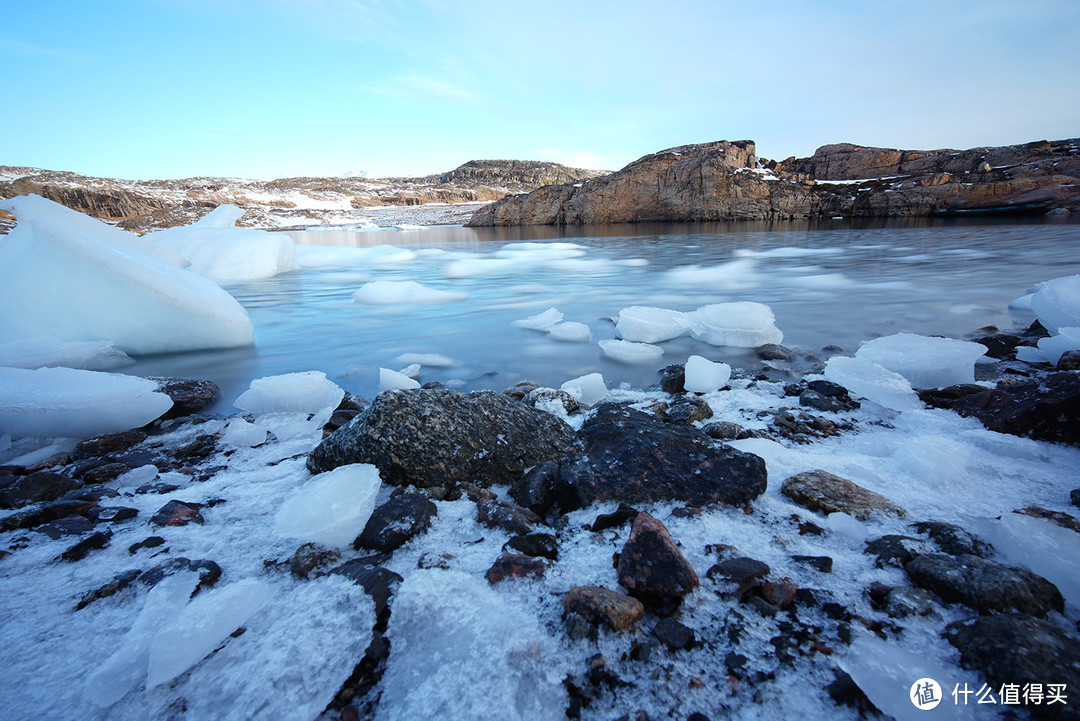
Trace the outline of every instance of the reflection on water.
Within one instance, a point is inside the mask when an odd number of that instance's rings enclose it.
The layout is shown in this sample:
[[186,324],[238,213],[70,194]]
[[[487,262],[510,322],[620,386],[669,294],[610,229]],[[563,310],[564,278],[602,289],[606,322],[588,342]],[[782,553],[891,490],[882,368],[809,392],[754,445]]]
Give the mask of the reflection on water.
[[[683,224],[574,227],[485,228],[439,227],[406,231],[291,233],[299,244],[339,247],[320,253],[318,265],[265,280],[227,287],[248,310],[256,328],[256,348],[147,357],[128,370],[133,373],[211,378],[221,384],[227,406],[254,377],[303,370],[321,370],[345,388],[369,397],[377,390],[378,367],[402,368],[396,357],[404,353],[438,353],[457,360],[456,367],[424,369],[423,380],[462,383],[464,388],[503,388],[524,377],[553,386],[575,376],[599,370],[611,386],[624,382],[640,388],[655,383],[657,366],[626,366],[603,357],[595,341],[614,337],[613,317],[630,304],[689,310],[710,303],[749,299],[771,305],[788,346],[819,356],[824,345],[837,345],[852,353],[863,340],[901,331],[962,337],[988,324],[1008,328],[1031,321],[1028,315],[1010,313],[1007,304],[1042,280],[1080,272],[1080,223],[971,223],[919,220],[854,224],[828,221],[812,224]],[[365,281],[410,279],[429,287],[467,293],[467,300],[441,304],[361,305],[351,296]],[[512,321],[552,307],[560,308],[566,320],[586,323],[593,333],[590,343],[563,343],[537,332],[514,327]],[[683,361],[693,352],[744,367],[756,364],[752,351],[712,347],[685,337],[665,343],[661,364]],[[370,248],[380,244],[409,249],[409,259],[348,253],[350,247]],[[534,246],[505,250],[508,243],[546,243],[551,241],[581,245],[581,250],[548,252]]]

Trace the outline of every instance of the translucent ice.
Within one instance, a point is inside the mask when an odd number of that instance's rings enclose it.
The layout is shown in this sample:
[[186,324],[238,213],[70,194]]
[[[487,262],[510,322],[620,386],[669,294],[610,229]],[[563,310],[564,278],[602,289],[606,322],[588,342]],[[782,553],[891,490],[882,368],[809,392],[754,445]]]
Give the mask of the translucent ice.
[[265,442],[267,438],[267,431],[265,427],[247,421],[241,418],[236,418],[229,422],[222,437],[222,442],[228,445],[239,447],[255,447]]
[[431,288],[410,280],[401,281],[378,280],[367,283],[354,293],[353,297],[356,302],[375,305],[441,303],[464,300],[468,297],[466,293]]
[[34,369],[45,367],[64,367],[88,370],[108,371],[135,363],[129,356],[118,349],[109,341],[60,341],[52,338],[36,337],[0,344],[0,366]]
[[226,292],[209,279],[180,268],[168,259],[176,254],[44,199],[24,196],[0,202],[0,207],[15,212],[19,224],[0,244],[0,308],[21,310],[0,313],[0,343],[45,335],[63,341],[110,341],[126,353],[141,354],[245,346],[253,343],[253,329],[246,311]]
[[865,398],[890,409],[900,411],[922,409],[922,404],[909,383],[904,377],[864,358],[855,358],[836,356],[827,362],[824,374],[828,380],[843,386],[854,395]]
[[713,392],[725,386],[729,381],[732,369],[728,364],[720,362],[714,362],[697,355],[691,355],[685,365],[685,380],[684,387],[688,392],[707,393]]
[[690,322],[685,313],[669,309],[640,306],[632,306],[621,310],[616,325],[617,330],[624,340],[648,343],[657,343],[681,336],[689,330]]
[[140,427],[156,419],[172,407],[173,402],[167,395],[157,392],[157,383],[142,378],[112,373],[64,368],[44,368],[33,370],[0,367],[0,435],[9,433],[12,437],[43,436],[85,438]]
[[856,357],[868,360],[905,377],[914,388],[939,388],[959,384],[974,382],[974,366],[976,361],[986,353],[986,347],[980,344],[945,338],[929,337],[905,332],[868,341],[857,350]]
[[755,348],[766,344],[783,342],[783,334],[775,325],[775,317],[770,307],[757,302],[741,301],[707,305],[687,314],[690,325],[690,331],[694,338],[716,346]]
[[469,721],[497,717],[506,721],[557,720],[565,718],[565,692],[561,685],[562,671],[554,661],[549,639],[534,618],[508,605],[486,582],[458,571],[431,569],[412,572],[396,591],[388,636],[394,647],[382,683],[383,692],[376,714],[377,721],[412,721],[416,719],[439,719],[443,721]]
[[254,379],[247,390],[233,403],[236,407],[255,414],[276,413],[314,413],[329,408],[336,408],[344,396],[344,391],[319,371],[308,371]]
[[1031,299],[1031,307],[1040,323],[1052,333],[1063,327],[1080,327],[1080,274],[1055,279],[1039,284]]
[[394,390],[410,390],[420,388],[421,384],[416,380],[401,372],[385,368],[379,368],[379,392]]
[[606,357],[619,362],[629,364],[642,364],[655,362],[663,355],[664,351],[660,346],[623,340],[608,340],[599,341],[599,346]]
[[552,338],[556,340],[567,342],[588,342],[591,336],[590,328],[585,324],[578,322],[564,322],[553,325],[549,331]]
[[418,364],[424,367],[439,368],[454,367],[457,363],[454,359],[444,355],[432,353],[403,353],[394,358],[396,361],[408,364]]
[[1018,346],[1016,356],[1017,360],[1029,363],[1048,363],[1049,361],[1044,351],[1040,347],[1024,346]]
[[568,393],[581,405],[585,407],[591,407],[601,402],[609,394],[601,373],[594,373],[572,379],[563,383],[560,389]]
[[369,464],[349,464],[316,476],[286,500],[275,516],[275,531],[278,535],[342,548],[351,543],[364,528],[373,510],[381,482],[377,468]]
[[545,332],[550,331],[553,326],[563,320],[563,313],[552,307],[538,314],[514,321],[514,325],[518,327]]
[[1063,353],[1074,350],[1080,350],[1080,327],[1063,327],[1058,329],[1058,334],[1048,338],[1043,338],[1038,341],[1038,348],[1045,354],[1047,361],[1057,366]]
[[215,649],[266,603],[273,594],[273,588],[267,583],[254,579],[246,579],[203,593],[189,603],[170,624],[160,630],[150,644],[146,685],[149,689],[172,680],[186,671]]

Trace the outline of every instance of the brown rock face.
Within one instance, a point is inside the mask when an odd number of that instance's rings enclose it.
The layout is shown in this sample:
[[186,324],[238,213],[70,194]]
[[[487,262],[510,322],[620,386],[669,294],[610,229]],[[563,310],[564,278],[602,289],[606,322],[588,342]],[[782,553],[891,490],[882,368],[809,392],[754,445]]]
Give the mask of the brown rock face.
[[664,524],[647,513],[641,512],[634,521],[630,535],[620,555],[617,570],[619,583],[634,596],[647,599],[668,598],[681,598],[698,587],[699,579],[693,568],[677,548]]
[[827,514],[837,512],[849,514],[863,521],[874,511],[901,516],[906,514],[905,510],[885,497],[842,478],[821,470],[815,470],[792,476],[783,482],[780,492],[796,503],[814,511],[820,511]]
[[571,589],[563,599],[564,610],[568,613],[577,613],[591,623],[605,626],[613,630],[620,631],[628,629],[644,617],[644,606],[639,600],[623,594],[596,586],[579,586]]

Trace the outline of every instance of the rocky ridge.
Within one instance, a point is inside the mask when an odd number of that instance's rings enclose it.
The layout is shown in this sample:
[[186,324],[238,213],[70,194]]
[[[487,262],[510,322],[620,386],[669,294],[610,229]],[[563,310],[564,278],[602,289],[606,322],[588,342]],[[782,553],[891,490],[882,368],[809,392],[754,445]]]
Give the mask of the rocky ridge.
[[539,188],[527,194],[511,195],[477,211],[468,226],[569,225],[627,222],[665,222],[894,217],[945,214],[984,214],[1067,213],[1080,209],[1080,139],[1070,139],[1001,147],[954,150],[913,151],[840,144],[822,146],[809,158],[775,161],[758,158],[754,141],[725,141],[681,146],[650,154],[609,175],[578,182]]

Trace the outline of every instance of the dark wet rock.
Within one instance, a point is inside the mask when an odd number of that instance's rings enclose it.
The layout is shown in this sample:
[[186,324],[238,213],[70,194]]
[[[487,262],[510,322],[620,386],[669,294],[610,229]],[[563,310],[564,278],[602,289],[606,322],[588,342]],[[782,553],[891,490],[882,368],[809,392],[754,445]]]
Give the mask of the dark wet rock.
[[1080,350],[1070,350],[1062,354],[1059,359],[1057,366],[1058,371],[1073,371],[1080,370]]
[[791,362],[797,360],[797,354],[792,350],[784,346],[777,344],[765,344],[755,349],[755,353],[759,359],[767,361],[778,361]]
[[1021,337],[1017,335],[1002,333],[997,334],[981,336],[971,340],[982,345],[987,348],[986,356],[998,360],[1013,360],[1016,356],[1016,347],[1022,343]]
[[952,409],[961,415],[975,417],[989,430],[1029,438],[1080,446],[1080,372],[1065,371],[1050,373],[1038,379],[999,383],[997,388],[965,396],[951,405]]
[[640,640],[634,639],[631,644],[630,657],[633,660],[647,663],[653,659],[661,647],[660,642],[654,638],[648,637]]
[[149,436],[146,432],[139,430],[131,430],[98,437],[80,442],[71,454],[74,459],[80,459],[94,457],[106,456],[125,451],[142,442]]
[[808,565],[823,573],[831,573],[833,568],[833,559],[828,556],[793,555],[791,560]]
[[568,415],[576,414],[581,408],[579,402],[569,392],[559,389],[540,387],[530,392],[524,397],[523,402],[531,406],[543,409],[561,406],[562,410]]
[[1063,599],[1057,587],[1045,579],[1023,568],[1009,566],[972,555],[951,556],[942,554],[929,554],[916,557],[904,567],[914,584],[933,592],[946,602],[964,604],[982,613],[1016,611],[1042,617],[1051,610],[1063,611]]
[[528,509],[541,516],[547,513],[555,503],[556,497],[556,487],[559,471],[558,463],[554,461],[544,461],[531,469],[510,487],[509,492],[510,497],[519,505]]
[[757,438],[775,441],[778,439],[766,429],[750,429],[744,428],[739,433],[736,440],[742,440],[750,438]]
[[395,573],[381,566],[374,565],[366,557],[349,561],[331,570],[330,574],[341,575],[363,587],[375,603],[376,616],[380,623],[384,623],[389,615],[389,601],[398,583],[402,582],[402,577]]
[[616,511],[609,514],[600,514],[594,521],[589,530],[593,532],[600,532],[612,528],[618,527],[632,521],[637,517],[639,510],[625,503],[620,503]]
[[367,408],[369,404],[363,397],[350,392],[346,391],[342,399],[335,410],[337,411],[350,410],[361,412]]
[[97,522],[114,523],[118,523],[135,518],[138,514],[138,510],[134,508],[118,506],[114,506],[104,507],[100,506],[88,512],[88,518]]
[[478,503],[482,501],[497,500],[498,494],[491,490],[472,483],[461,483],[454,489],[449,492],[443,500],[455,500],[463,495],[475,503]]
[[792,579],[785,577],[780,579],[767,581],[762,584],[760,588],[761,597],[769,603],[781,610],[787,609],[795,600],[799,587]]
[[521,381],[503,390],[502,393],[507,396],[516,400],[522,400],[531,392],[541,387],[540,385],[534,382],[525,380],[527,381]]
[[1080,507],[1080,488],[1074,489],[1070,492],[1070,499],[1071,503],[1075,506]]
[[1080,707],[1072,696],[1080,686],[1080,639],[1048,621],[1017,614],[983,616],[956,622],[946,628],[943,635],[960,653],[962,666],[980,672],[996,690],[1007,684],[1016,684],[1021,688],[1040,683],[1045,695],[1050,684],[1065,684],[1066,703],[1047,704],[1025,705],[1025,709],[1036,719],[1056,719],[1074,721],[1080,718]]
[[56,540],[64,536],[75,535],[82,535],[93,531],[96,526],[96,521],[86,517],[75,515],[71,515],[34,528],[33,530],[44,534],[52,540]]
[[659,410],[658,415],[663,422],[674,424],[688,425],[713,417],[713,410],[706,401],[696,397],[684,397]]
[[672,395],[683,393],[685,392],[685,366],[682,364],[673,364],[667,366],[658,372],[661,376],[660,383],[661,390]]
[[333,412],[330,418],[323,427],[324,435],[327,435],[332,432],[345,425],[358,415],[361,411],[349,409],[350,410],[338,410]]
[[890,534],[867,542],[863,553],[869,555],[876,556],[875,567],[882,568],[886,566],[902,567],[914,558],[921,549],[922,542],[916,538],[894,534]]
[[315,571],[328,567],[340,560],[341,554],[339,550],[322,546],[316,543],[305,543],[296,550],[290,563],[290,573],[297,578],[306,579]]
[[492,586],[509,578],[524,578],[528,577],[535,578],[541,577],[547,569],[547,562],[537,557],[519,553],[502,553],[484,575],[487,580]]
[[1070,514],[1062,512],[1049,510],[1038,506],[1029,506],[1012,512],[1038,518],[1048,520],[1064,528],[1080,533],[1080,521]]
[[796,503],[814,511],[820,511],[827,514],[835,512],[846,513],[864,521],[873,511],[900,516],[906,515],[905,511],[887,498],[840,477],[821,470],[814,470],[791,476],[783,482],[781,493]]
[[752,594],[743,598],[743,602],[748,606],[764,617],[773,617],[780,612],[780,608],[770,603],[760,596]]
[[171,398],[174,405],[160,418],[171,419],[190,415],[204,409],[220,396],[220,388],[214,383],[208,380],[203,380],[157,377],[146,378],[157,383],[159,392],[163,393]]
[[900,618],[917,615],[926,616],[933,612],[935,605],[936,598],[933,593],[925,589],[911,586],[901,586],[890,589],[883,600],[882,605],[886,613],[893,618]]
[[35,503],[53,501],[70,491],[80,488],[82,484],[68,476],[48,471],[41,471],[16,478],[12,483],[7,484],[0,489],[0,508],[19,508]]
[[133,544],[128,548],[129,554],[133,555],[144,548],[156,548],[162,546],[165,542],[165,538],[158,536],[151,536],[141,541]]
[[82,473],[81,480],[88,485],[109,483],[116,480],[120,476],[132,469],[128,464],[120,462],[108,462],[89,469]]
[[501,529],[515,535],[525,535],[531,533],[534,525],[541,523],[541,519],[532,511],[509,502],[494,500],[489,500],[477,504],[478,510],[477,521],[489,527]]
[[960,384],[938,389],[921,389],[916,391],[921,401],[927,405],[937,408],[948,409],[952,407],[956,401],[970,395],[981,393],[987,391],[986,387],[976,384]]
[[618,631],[629,629],[644,617],[644,607],[640,600],[627,595],[596,586],[580,586],[571,589],[563,599],[563,606],[566,613],[578,615],[591,625],[602,625],[611,630]]
[[445,390],[413,390],[382,392],[365,412],[320,443],[309,455],[307,468],[316,474],[349,463],[372,463],[378,467],[383,481],[392,485],[416,485],[422,487],[449,487],[461,482],[476,482],[483,486],[517,481],[526,469],[548,460],[560,458],[573,433],[571,428],[553,415],[516,402],[504,395],[489,391],[466,394]]
[[532,533],[516,536],[510,539],[503,549],[508,548],[530,556],[546,558],[552,560],[558,560],[558,543],[554,535],[544,533]]
[[105,548],[109,543],[112,536],[111,531],[101,531],[92,534],[69,548],[60,555],[59,559],[72,562],[81,560],[92,551]]
[[845,387],[831,381],[818,379],[810,381],[806,384],[808,389],[824,396],[831,397],[837,397],[843,399],[850,399],[849,393]]
[[739,424],[733,422],[723,421],[715,421],[702,426],[702,431],[711,438],[718,440],[735,440],[743,429]]
[[220,578],[222,574],[222,568],[215,562],[208,559],[191,560],[185,557],[174,557],[149,569],[141,574],[137,580],[144,585],[151,587],[155,586],[165,578],[183,572],[190,571],[197,572],[199,579],[199,587],[204,588],[214,585]]
[[662,423],[645,413],[613,404],[602,404],[577,434],[560,467],[559,501],[564,510],[573,510],[597,501],[618,501],[630,504],[677,500],[696,507],[721,502],[741,506],[759,496],[766,488],[765,461],[757,456],[714,444],[710,438],[696,428]]
[[693,647],[696,641],[694,631],[688,627],[672,618],[664,618],[659,621],[652,631],[653,635],[671,651],[685,650]]
[[140,576],[141,572],[139,569],[132,569],[119,574],[110,581],[102,586],[86,593],[81,597],[76,606],[76,610],[81,610],[91,603],[98,600],[112,596],[128,587]]
[[811,389],[809,389],[799,394],[800,404],[819,411],[826,412],[841,412],[854,410],[860,407],[859,403],[850,399],[839,396],[831,396],[825,395]]
[[85,516],[90,510],[99,504],[87,501],[58,500],[29,509],[17,512],[0,519],[0,531],[6,531],[32,528],[73,515]]
[[437,506],[425,496],[417,493],[405,493],[391,498],[385,503],[375,509],[361,533],[354,541],[354,548],[365,548],[385,552],[396,550],[411,538],[426,531],[437,513]]
[[705,575],[711,580],[730,582],[736,585],[735,595],[742,596],[760,583],[770,572],[770,566],[758,560],[746,557],[737,557],[722,561],[709,568]]
[[835,680],[826,687],[826,691],[836,704],[854,708],[864,715],[882,716],[880,710],[873,704],[865,693],[846,672],[838,671]]
[[965,554],[988,557],[993,553],[993,547],[988,543],[979,539],[966,530],[957,525],[935,521],[922,521],[911,524],[913,528],[919,532],[928,534],[930,538],[944,553],[955,556]]
[[217,451],[217,442],[220,438],[220,434],[204,434],[196,437],[193,441],[166,451],[167,455],[179,463],[189,465],[198,464],[207,460]]
[[75,489],[64,494],[61,500],[79,501],[97,503],[106,499],[118,497],[120,494],[111,488],[104,486],[86,486]]
[[160,482],[142,485],[136,488],[134,493],[138,495],[163,495],[174,491],[179,490],[180,486],[176,484],[165,482]]
[[170,500],[150,518],[150,523],[160,526],[181,526],[191,523],[204,524],[205,520],[199,511],[201,504],[184,502],[177,500]]
[[678,599],[698,588],[699,580],[693,568],[678,549],[664,524],[647,513],[641,511],[634,521],[630,535],[619,556],[617,572],[619,582],[632,595],[646,601],[668,598]]

